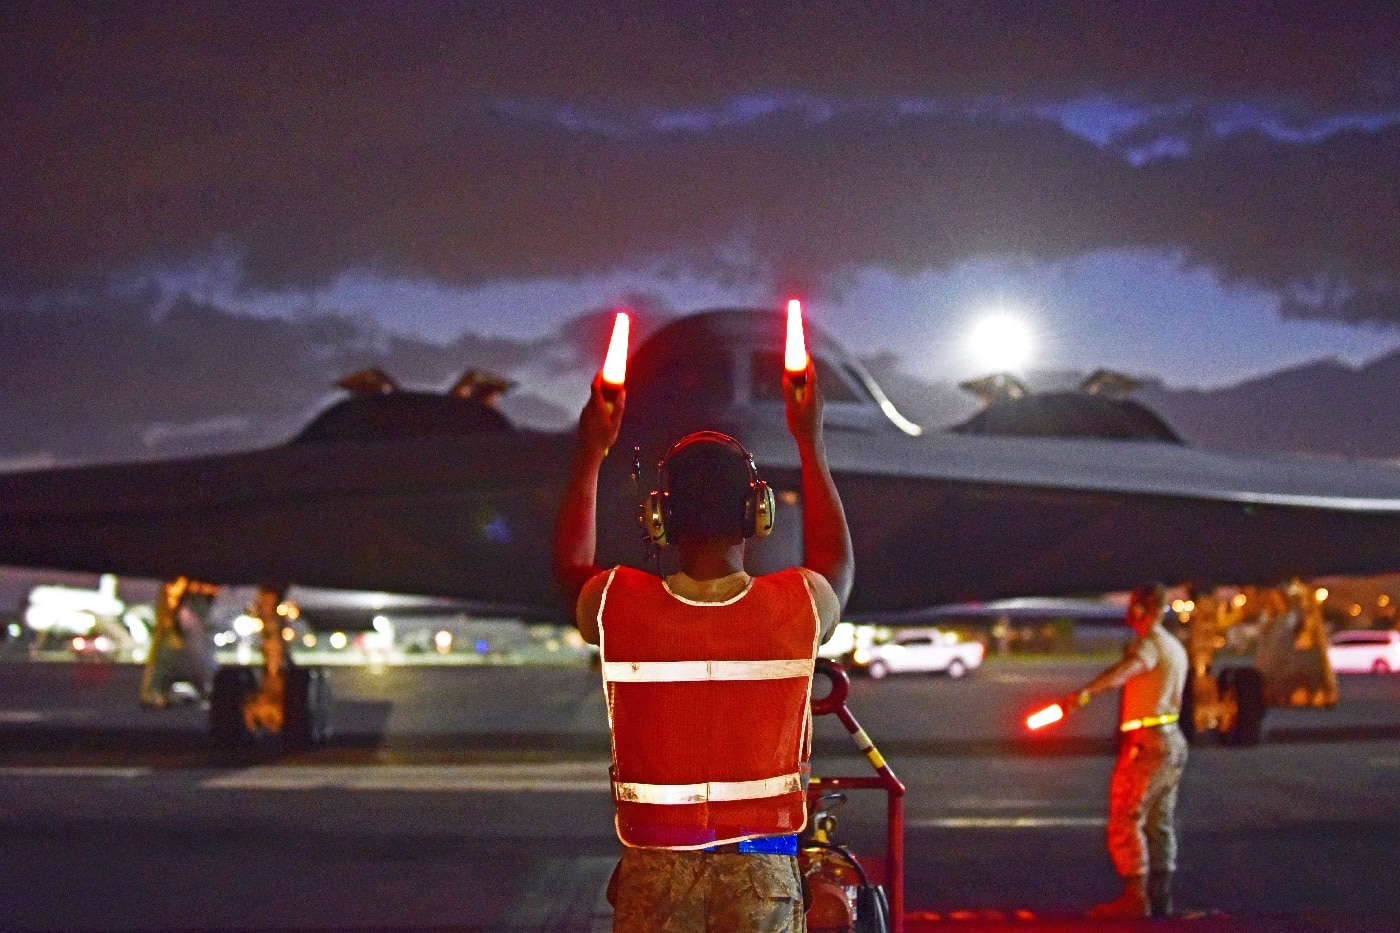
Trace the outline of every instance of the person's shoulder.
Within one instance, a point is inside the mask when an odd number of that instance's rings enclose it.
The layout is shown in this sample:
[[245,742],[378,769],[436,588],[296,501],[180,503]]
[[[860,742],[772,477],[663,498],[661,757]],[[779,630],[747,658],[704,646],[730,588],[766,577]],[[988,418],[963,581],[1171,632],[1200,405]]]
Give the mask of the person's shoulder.
[[590,577],[584,584],[580,592],[580,602],[591,594],[600,594],[609,584],[620,567],[613,567],[599,572]]
[[840,601],[830,583],[822,574],[805,567],[793,568],[800,576],[816,610],[825,634],[836,625],[840,612]]

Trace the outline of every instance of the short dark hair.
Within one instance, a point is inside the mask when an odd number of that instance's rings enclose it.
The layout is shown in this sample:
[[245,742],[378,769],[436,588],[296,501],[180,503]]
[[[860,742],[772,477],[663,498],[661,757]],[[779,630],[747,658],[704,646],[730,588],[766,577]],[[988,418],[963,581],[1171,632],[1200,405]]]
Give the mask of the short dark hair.
[[1154,582],[1141,585],[1133,589],[1130,594],[1130,605],[1150,605],[1159,610],[1165,605],[1166,590],[1164,584]]
[[748,456],[737,445],[705,439],[688,444],[668,459],[665,464],[668,514],[666,519],[667,533],[671,539],[744,537],[746,533],[746,506],[752,484]]

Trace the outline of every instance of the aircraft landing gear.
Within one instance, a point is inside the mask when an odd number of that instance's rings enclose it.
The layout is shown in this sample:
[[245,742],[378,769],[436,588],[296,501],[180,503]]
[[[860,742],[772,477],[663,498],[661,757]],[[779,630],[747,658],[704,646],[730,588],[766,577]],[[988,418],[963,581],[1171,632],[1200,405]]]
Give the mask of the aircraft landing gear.
[[227,750],[240,748],[250,741],[255,734],[278,733],[286,750],[300,750],[324,744],[332,734],[332,696],[329,681],[323,669],[311,667],[289,667],[284,670],[280,708],[271,716],[260,706],[255,717],[249,715],[251,707],[264,702],[260,670],[252,667],[231,666],[220,668],[215,677],[210,699],[209,735],[217,747]]
[[254,734],[266,733],[280,735],[284,749],[299,750],[323,743],[330,735],[331,691],[323,670],[298,666],[293,662],[285,644],[281,602],[285,587],[265,584],[258,591],[255,608],[262,625],[262,668],[241,667],[221,668],[216,674],[210,704],[210,735],[221,748],[230,749],[240,746]]

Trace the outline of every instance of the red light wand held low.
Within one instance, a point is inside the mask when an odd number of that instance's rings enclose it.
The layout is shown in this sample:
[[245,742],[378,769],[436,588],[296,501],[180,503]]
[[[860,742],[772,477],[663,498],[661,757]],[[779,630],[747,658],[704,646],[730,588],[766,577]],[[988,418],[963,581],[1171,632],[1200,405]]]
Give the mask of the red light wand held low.
[[625,383],[629,330],[629,317],[627,313],[619,311],[616,315],[613,328],[601,374],[601,394],[606,402],[615,403]]
[[799,391],[805,387],[808,362],[803,325],[800,299],[790,299],[787,306],[786,341],[784,360],[785,375]]
[[1058,721],[1062,720],[1065,716],[1065,711],[1059,703],[1054,703],[1030,715],[1026,721],[1027,727],[1032,730],[1037,730]]

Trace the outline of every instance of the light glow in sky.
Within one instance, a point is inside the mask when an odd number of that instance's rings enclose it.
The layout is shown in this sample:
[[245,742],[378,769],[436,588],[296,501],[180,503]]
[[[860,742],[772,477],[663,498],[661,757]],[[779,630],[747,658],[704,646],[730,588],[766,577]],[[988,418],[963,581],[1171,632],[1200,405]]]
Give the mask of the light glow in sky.
[[1027,322],[1013,312],[1002,310],[989,313],[976,322],[968,336],[967,349],[977,365],[986,369],[988,374],[1023,371],[1032,360],[1034,348],[1034,338]]

